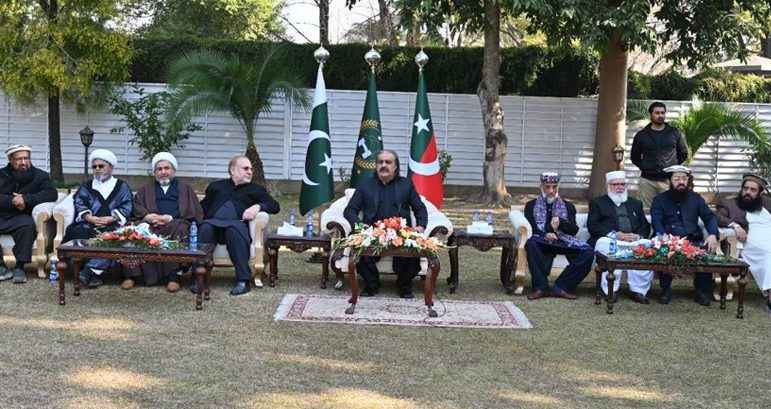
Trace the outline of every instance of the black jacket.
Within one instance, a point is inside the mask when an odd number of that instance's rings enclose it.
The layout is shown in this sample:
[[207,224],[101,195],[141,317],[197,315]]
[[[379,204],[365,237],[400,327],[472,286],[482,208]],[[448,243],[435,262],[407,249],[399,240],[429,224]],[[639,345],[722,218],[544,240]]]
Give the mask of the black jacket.
[[[538,227],[534,215],[534,206],[537,199],[534,199],[526,203],[524,211],[524,215],[530,224],[534,235],[544,236],[546,233],[550,232],[555,233],[552,228],[550,222],[552,216],[551,212],[551,208],[547,208],[547,216],[543,232]],[[580,229],[576,222],[576,209],[574,205],[566,200],[562,199],[565,201],[565,206],[568,213],[568,219],[560,218],[559,230],[570,235],[574,236],[578,233]]]
[[[588,242],[594,248],[598,239],[607,235],[613,230],[618,231],[618,218],[615,204],[608,195],[603,195],[593,199],[589,203],[589,211],[587,221],[587,227],[591,237]],[[651,226],[646,218],[641,201],[630,197],[625,203],[626,210],[631,223],[632,229],[631,233],[636,233],[642,238],[649,238]]]
[[223,204],[232,199],[237,211],[240,216],[245,210],[255,204],[259,204],[262,211],[271,214],[277,214],[280,210],[280,206],[278,202],[272,198],[263,186],[255,183],[249,183],[236,186],[230,178],[213,182],[207,186],[205,197],[201,202],[204,212],[204,219],[210,219]]
[[[371,178],[367,178],[360,181],[353,195],[344,211],[344,217],[350,223],[352,230],[358,222],[370,225],[375,222],[374,218],[377,213],[379,201],[379,187],[380,181],[376,175]],[[412,225],[410,211],[414,212],[416,222],[416,226],[426,227],[428,215],[426,207],[416,190],[411,180],[397,175],[397,177],[390,183],[394,184],[397,201],[398,213],[388,217],[398,216],[404,218],[410,226]],[[363,217],[359,219],[359,213],[363,209]]]
[[[31,214],[33,208],[40,203],[53,202],[57,200],[57,192],[48,174],[44,171],[34,167],[30,167],[30,171],[33,172],[33,178],[28,184],[20,185],[13,179],[13,168],[9,163],[6,167],[0,170],[0,218],[6,219],[21,214]],[[12,203],[13,193],[22,193],[26,205],[24,210],[20,211],[15,208]]]
[[661,131],[653,131],[649,124],[637,133],[634,138],[631,150],[631,162],[641,170],[641,176],[647,179],[662,181],[666,179],[667,175],[662,169],[675,165],[681,164],[688,158],[688,148],[685,139],[677,129],[665,123],[665,128]]

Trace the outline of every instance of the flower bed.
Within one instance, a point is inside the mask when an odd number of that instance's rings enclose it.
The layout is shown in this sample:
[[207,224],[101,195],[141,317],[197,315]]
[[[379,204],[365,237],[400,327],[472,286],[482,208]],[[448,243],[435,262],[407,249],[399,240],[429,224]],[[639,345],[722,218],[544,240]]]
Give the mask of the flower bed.
[[360,253],[366,249],[372,249],[375,256],[385,250],[403,248],[425,253],[436,254],[437,249],[448,247],[435,237],[425,237],[407,225],[405,219],[398,217],[393,217],[388,219],[375,222],[372,226],[358,225],[354,226],[354,234],[336,241],[333,248],[338,249],[349,247]]
[[177,248],[179,242],[167,239],[168,238],[151,233],[149,229],[149,225],[144,223],[134,226],[125,226],[111,232],[105,232],[100,234],[92,240],[92,244],[96,247],[112,247],[116,248],[127,247],[146,249],[160,249],[164,250]]

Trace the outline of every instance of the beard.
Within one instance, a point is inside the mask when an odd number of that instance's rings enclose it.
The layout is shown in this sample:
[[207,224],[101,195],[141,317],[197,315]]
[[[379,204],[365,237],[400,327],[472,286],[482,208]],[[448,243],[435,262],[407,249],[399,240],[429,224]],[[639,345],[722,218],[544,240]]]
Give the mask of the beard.
[[94,180],[96,180],[103,183],[110,179],[113,176],[110,174],[103,174],[105,175],[97,176],[99,175],[94,175]]
[[547,204],[553,204],[559,196],[559,194],[557,191],[553,197],[549,197],[546,193],[542,193],[543,196]]
[[166,178],[160,178],[156,177],[156,181],[162,186],[169,186],[174,179],[174,176],[170,176]]
[[737,199],[737,206],[746,212],[752,213],[757,212],[761,210],[763,206],[763,198],[761,194],[758,194],[757,198],[753,198],[748,195],[740,195]]
[[21,185],[25,185],[30,182],[31,182],[34,176],[31,167],[29,168],[23,168],[13,169],[13,178],[17,183]]
[[676,197],[681,198],[685,197],[687,194],[689,189],[687,183],[679,183],[675,185],[670,182],[670,190]]
[[607,193],[609,197],[617,207],[624,203],[628,200],[628,193],[626,189],[621,193],[616,193],[608,189]]

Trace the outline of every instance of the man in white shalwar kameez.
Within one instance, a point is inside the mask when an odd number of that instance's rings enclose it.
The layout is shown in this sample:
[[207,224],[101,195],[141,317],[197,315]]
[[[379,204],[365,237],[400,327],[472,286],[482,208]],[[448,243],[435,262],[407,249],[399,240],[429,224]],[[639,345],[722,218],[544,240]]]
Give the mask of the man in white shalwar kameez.
[[752,274],[758,286],[767,300],[765,307],[766,312],[771,316],[771,198],[762,194],[767,187],[767,181],[758,175],[750,174],[745,174],[742,181],[741,190],[738,197],[729,199],[721,199],[717,206],[718,222],[721,227],[729,227],[735,230],[741,251],[741,259],[748,263]]

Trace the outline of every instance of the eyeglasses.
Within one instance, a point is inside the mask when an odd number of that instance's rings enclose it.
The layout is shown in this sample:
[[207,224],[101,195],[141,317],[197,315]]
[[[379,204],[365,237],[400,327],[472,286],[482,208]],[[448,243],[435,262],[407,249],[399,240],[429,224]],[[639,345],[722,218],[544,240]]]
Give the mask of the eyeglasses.
[[609,186],[614,187],[624,187],[628,184],[624,183],[609,183]]
[[249,166],[244,166],[240,168],[245,171],[249,171],[253,170],[253,168]]
[[90,167],[95,170],[97,169],[101,169],[106,167],[108,165],[102,164],[94,164]]
[[688,176],[683,176],[685,177],[672,177],[672,180],[676,182],[681,182],[688,181]]

